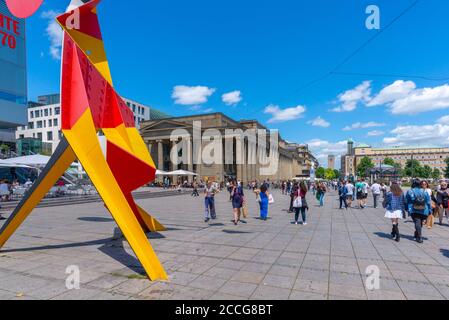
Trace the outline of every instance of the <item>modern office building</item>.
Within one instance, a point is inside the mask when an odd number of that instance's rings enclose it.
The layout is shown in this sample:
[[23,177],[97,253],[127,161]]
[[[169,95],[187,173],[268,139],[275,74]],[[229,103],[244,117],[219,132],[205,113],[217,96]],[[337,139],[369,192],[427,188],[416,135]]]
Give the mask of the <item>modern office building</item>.
[[[50,154],[54,151],[59,143],[61,136],[61,108],[60,103],[49,105],[42,105],[37,103],[33,104],[29,104],[27,125],[17,127],[15,134],[17,141],[18,154],[37,153],[36,150],[42,150],[38,153]],[[133,111],[136,127],[140,127],[141,121],[151,120],[152,108],[129,99],[123,98],[128,107]],[[165,114],[157,110],[152,113],[162,118]],[[55,97],[58,95],[50,95],[46,97]]]
[[27,123],[27,82],[26,59],[25,24],[25,20],[15,18],[9,11],[4,0],[0,0],[0,37],[0,76],[0,145],[4,145],[13,150],[15,149],[15,137],[14,133],[16,126]]
[[44,95],[38,96],[38,103],[42,105],[51,105],[60,104],[60,94],[51,94],[47,95]]

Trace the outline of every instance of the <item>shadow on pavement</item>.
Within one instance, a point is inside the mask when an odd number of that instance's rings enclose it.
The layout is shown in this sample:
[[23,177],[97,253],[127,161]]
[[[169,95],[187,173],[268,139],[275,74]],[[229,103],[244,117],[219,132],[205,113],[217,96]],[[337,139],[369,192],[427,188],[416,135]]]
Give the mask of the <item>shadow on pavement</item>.
[[225,233],[232,234],[248,234],[253,232],[242,231],[232,230],[221,230]]
[[[391,234],[380,232],[375,232],[374,234],[382,238],[386,238],[392,240],[393,240]],[[415,242],[414,237],[410,235],[404,234],[401,233],[401,239],[406,239]],[[428,238],[424,237],[421,238],[424,240],[428,240]]]
[[77,220],[92,222],[112,222],[115,220],[111,218],[95,217],[81,217]]

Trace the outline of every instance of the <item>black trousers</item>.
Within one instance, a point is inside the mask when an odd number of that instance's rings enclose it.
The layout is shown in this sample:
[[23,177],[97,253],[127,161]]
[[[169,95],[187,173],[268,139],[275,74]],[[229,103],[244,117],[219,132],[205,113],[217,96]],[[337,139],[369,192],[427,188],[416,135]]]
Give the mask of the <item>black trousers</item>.
[[339,197],[340,203],[340,209],[342,209],[344,203],[346,209],[347,208],[348,208],[347,200],[346,196],[341,196]]
[[415,231],[416,235],[418,238],[422,238],[422,230],[423,220],[424,222],[427,218],[427,216],[422,214],[413,213],[411,216],[415,225]]
[[377,208],[378,206],[378,200],[380,196],[380,194],[375,194],[373,195],[374,201],[374,208]]

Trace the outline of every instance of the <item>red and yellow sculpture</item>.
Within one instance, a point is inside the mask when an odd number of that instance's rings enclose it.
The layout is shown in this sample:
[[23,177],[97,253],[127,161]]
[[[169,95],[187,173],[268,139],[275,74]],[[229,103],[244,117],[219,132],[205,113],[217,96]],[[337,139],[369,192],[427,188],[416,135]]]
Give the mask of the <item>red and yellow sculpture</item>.
[[[66,24],[74,13],[72,11],[56,17],[64,32],[62,56],[61,102],[63,138],[45,169],[0,231],[0,248],[4,244],[76,158],[80,162],[96,188],[99,194],[151,280],[166,280],[167,276],[163,268],[146,236],[145,232],[166,230],[159,222],[136,204],[132,196],[132,191],[154,180],[156,169],[148,150],[135,126],[134,115],[114,89],[97,16],[96,7],[101,0],[91,0],[76,8],[79,28],[75,29]],[[101,144],[98,135],[104,135],[106,142],[106,151]]]

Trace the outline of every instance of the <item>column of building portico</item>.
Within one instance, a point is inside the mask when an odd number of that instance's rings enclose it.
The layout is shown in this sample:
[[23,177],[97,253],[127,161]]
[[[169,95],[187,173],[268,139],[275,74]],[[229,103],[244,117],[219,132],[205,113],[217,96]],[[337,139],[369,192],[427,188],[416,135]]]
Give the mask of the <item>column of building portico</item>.
[[243,162],[242,167],[242,184],[245,185],[247,184],[248,180],[248,173],[247,154],[247,149],[245,139],[242,144],[242,158]]
[[[187,158],[187,167],[189,172],[193,172],[193,154],[192,150],[193,146],[192,145],[192,141],[190,137],[184,139],[186,145],[185,148],[187,155],[186,160]],[[188,181],[191,182],[193,181],[193,176],[188,176]],[[183,151],[184,153],[184,148]]]
[[[163,161],[163,141],[161,140],[157,140],[158,147],[157,152],[157,168],[162,171],[164,170]],[[163,176],[158,176],[158,180],[161,181],[163,181]]]
[[255,154],[256,150],[255,151],[255,146],[254,142],[249,140],[248,143],[248,156],[247,154],[248,160],[248,181],[251,182],[255,180],[256,179],[255,174],[255,169],[254,171],[256,158]]
[[[171,141],[170,159],[170,171],[174,171],[177,170],[177,166],[176,168],[173,162],[173,158],[172,160],[171,155],[172,150],[176,147],[177,141]],[[173,184],[177,184],[178,178],[177,174],[172,177]]]

